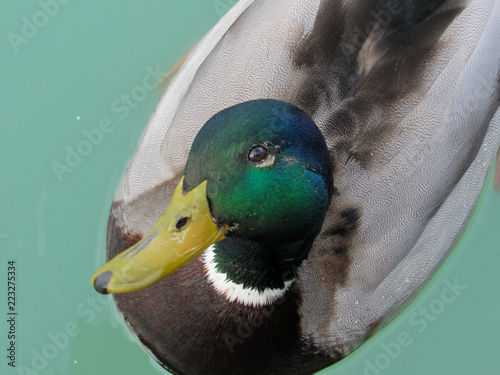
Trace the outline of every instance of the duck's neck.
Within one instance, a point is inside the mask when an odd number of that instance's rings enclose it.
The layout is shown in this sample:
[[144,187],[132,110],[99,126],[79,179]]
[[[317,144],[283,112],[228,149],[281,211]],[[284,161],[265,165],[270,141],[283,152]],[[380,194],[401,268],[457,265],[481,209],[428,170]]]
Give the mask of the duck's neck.
[[205,250],[204,261],[207,277],[218,293],[223,295],[229,300],[253,306],[262,306],[270,304],[284,296],[290,286],[296,278],[299,266],[308,253],[310,246],[304,243],[274,244],[265,244],[243,239],[227,238]]

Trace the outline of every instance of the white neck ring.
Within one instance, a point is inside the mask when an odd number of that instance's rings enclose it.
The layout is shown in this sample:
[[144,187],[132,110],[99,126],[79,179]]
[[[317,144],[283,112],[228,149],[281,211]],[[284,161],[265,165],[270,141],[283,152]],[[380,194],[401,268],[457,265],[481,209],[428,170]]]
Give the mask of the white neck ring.
[[267,288],[262,291],[260,291],[254,288],[245,287],[241,284],[238,284],[228,279],[227,274],[218,272],[216,268],[216,263],[214,259],[214,247],[213,245],[206,249],[202,256],[207,278],[217,292],[225,297],[228,301],[240,303],[247,306],[259,307],[271,304],[280,298],[283,297],[294,280],[286,281],[284,288]]

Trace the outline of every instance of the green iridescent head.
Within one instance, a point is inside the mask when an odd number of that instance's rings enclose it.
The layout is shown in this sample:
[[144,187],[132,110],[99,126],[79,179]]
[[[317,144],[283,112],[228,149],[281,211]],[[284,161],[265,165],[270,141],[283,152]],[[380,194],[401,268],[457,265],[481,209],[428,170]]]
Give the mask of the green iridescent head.
[[194,259],[213,244],[214,262],[218,271],[226,274],[229,280],[260,290],[267,288],[283,288],[285,282],[294,279],[301,262],[306,258],[314,239],[320,230],[331,198],[333,187],[331,162],[323,136],[312,120],[302,111],[293,105],[275,100],[253,100],[226,109],[213,116],[199,131],[192,146],[182,179],[175,191],[168,208],[149,234],[131,248],[113,259],[96,272],[91,281],[100,293],[118,293],[138,290],[152,285]]
[[303,111],[291,104],[275,100],[261,99],[242,103],[219,112],[206,123],[195,138],[184,172],[184,192],[193,189],[203,181],[207,180],[207,196],[214,221],[230,227],[225,236],[249,239],[264,243],[277,243],[308,242],[313,240],[320,230],[331,197],[333,186],[331,161],[323,136],[315,124]]

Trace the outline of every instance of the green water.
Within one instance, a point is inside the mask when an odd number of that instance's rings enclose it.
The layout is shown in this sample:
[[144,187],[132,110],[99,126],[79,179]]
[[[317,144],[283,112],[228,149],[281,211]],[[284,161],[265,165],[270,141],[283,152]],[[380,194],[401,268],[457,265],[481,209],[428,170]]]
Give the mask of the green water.
[[[2,131],[0,135],[0,315],[0,374],[165,374],[133,340],[107,297],[97,296],[88,279],[103,261],[108,210],[120,177],[163,90],[145,88],[158,72],[166,72],[206,33],[234,1],[191,0],[107,1],[61,1],[56,9],[52,0],[22,2],[3,2],[0,14],[0,55]],[[481,207],[459,246],[419,298],[390,325],[350,356],[321,374],[370,375],[385,374],[495,374],[500,372],[497,355],[500,326],[498,315],[500,310],[499,231],[500,194],[493,191],[489,182],[483,194]],[[8,367],[8,338],[7,269],[9,260],[15,260],[16,292],[15,318],[16,368]],[[442,291],[456,280],[465,287],[451,303],[442,303]],[[433,313],[424,317],[420,311],[426,308]],[[53,4],[43,10],[40,4]],[[71,155],[77,150],[82,156]],[[90,137],[94,143],[84,142]]]

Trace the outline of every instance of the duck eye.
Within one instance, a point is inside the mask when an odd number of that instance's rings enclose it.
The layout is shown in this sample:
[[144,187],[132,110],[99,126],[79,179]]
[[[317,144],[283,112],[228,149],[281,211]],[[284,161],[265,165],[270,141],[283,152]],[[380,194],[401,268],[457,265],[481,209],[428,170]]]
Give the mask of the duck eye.
[[266,148],[262,146],[255,146],[253,147],[252,147],[248,155],[248,160],[252,162],[260,162],[265,159],[268,155],[268,152]]

